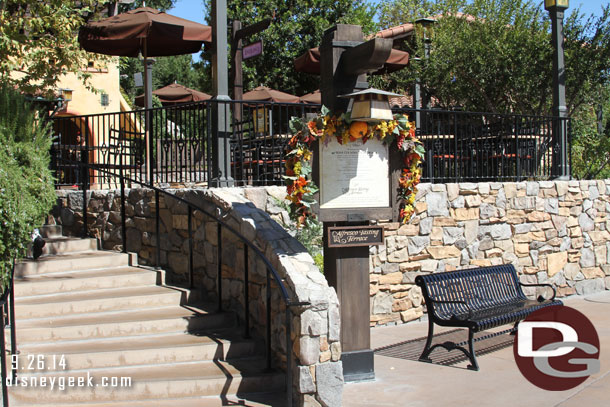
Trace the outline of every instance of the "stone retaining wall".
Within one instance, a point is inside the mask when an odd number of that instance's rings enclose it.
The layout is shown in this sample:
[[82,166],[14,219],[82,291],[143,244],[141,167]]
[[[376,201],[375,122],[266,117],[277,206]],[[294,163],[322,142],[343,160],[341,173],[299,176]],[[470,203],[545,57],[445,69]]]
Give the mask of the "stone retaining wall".
[[[513,263],[523,283],[551,283],[556,289],[559,297],[575,294],[588,294],[610,288],[610,180],[599,181],[575,181],[498,183],[420,184],[416,200],[416,214],[408,224],[387,223],[385,246],[371,247],[370,266],[371,326],[403,323],[418,319],[424,315],[421,292],[414,283],[415,277],[420,274],[448,271],[464,268]],[[528,289],[525,294],[532,295],[536,289]]]
[[[295,405],[314,407],[340,407],[343,382],[340,341],[340,317],[338,300],[334,289],[330,288],[304,247],[271,218],[282,220],[286,215],[272,197],[283,198],[283,189],[270,187],[251,189],[185,189],[169,191],[221,218],[256,245],[279,273],[293,300],[297,302],[311,302],[309,306],[293,307],[292,330],[293,387]],[[173,199],[164,199],[161,193],[160,207],[161,263],[170,284],[183,285],[188,281],[188,217],[187,206]],[[132,189],[127,191],[126,221],[127,251],[137,253],[140,264],[153,264],[155,260],[156,231],[154,191],[145,189]],[[203,288],[206,292],[205,300],[214,301],[217,293],[218,242],[217,225],[213,218],[195,210],[192,215],[194,280],[195,290]],[[99,238],[105,249],[120,249],[121,237],[120,195],[115,191],[91,191],[87,202],[89,231]],[[244,321],[244,245],[236,236],[225,230],[221,236],[222,247],[223,299],[225,308],[234,311]],[[266,290],[266,265],[249,249],[248,257],[250,282],[250,315],[253,336],[265,338],[266,316],[265,306]],[[53,212],[57,222],[63,225],[65,233],[79,235],[82,231],[82,192],[58,191],[58,205]],[[274,365],[285,366],[285,308],[276,283],[272,283],[272,341]]]

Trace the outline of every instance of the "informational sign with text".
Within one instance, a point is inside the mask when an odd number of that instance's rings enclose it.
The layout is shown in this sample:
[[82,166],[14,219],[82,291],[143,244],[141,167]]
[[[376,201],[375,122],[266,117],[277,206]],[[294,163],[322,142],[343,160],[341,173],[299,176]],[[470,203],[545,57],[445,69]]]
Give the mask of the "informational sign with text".
[[320,143],[320,209],[378,208],[390,206],[388,147],[379,140],[370,138],[365,144],[361,139],[341,145],[334,137],[328,144]]

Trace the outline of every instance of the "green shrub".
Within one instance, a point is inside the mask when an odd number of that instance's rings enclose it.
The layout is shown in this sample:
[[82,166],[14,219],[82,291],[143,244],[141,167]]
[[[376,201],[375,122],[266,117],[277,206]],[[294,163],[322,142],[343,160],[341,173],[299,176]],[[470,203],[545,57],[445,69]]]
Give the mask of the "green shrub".
[[[283,228],[296,238],[299,242],[303,244],[313,259],[316,265],[323,274],[324,270],[323,237],[323,224],[314,218],[309,218],[302,227],[298,228],[296,227],[296,223],[292,222],[289,224],[282,224]],[[287,201],[273,198],[276,204],[277,205],[289,213],[289,209]]]
[[323,242],[322,234],[323,236],[323,224],[316,219],[309,219],[304,226],[296,230],[296,237],[306,248],[312,257],[316,265],[323,274],[324,271]]
[[18,92],[6,87],[0,87],[0,278],[4,287],[9,278],[12,268],[12,260],[24,255],[33,229],[43,224],[45,218],[55,201],[53,178],[49,169],[49,151],[51,143],[49,126],[41,122],[35,109]]

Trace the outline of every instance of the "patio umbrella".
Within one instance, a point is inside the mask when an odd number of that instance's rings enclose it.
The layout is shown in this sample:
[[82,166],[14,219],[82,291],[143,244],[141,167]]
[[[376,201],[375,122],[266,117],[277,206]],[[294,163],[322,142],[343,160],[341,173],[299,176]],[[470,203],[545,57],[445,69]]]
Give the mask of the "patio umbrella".
[[[207,100],[211,98],[212,96],[205,93],[184,86],[176,83],[157,89],[151,93],[157,96],[161,102],[163,106],[171,106],[186,103]],[[144,95],[140,95],[135,98],[136,105],[140,106],[144,106]]]
[[321,104],[321,94],[319,89],[307,94],[300,97],[300,101],[303,103],[316,104]]
[[[79,33],[79,42],[86,51],[108,55],[137,57],[141,54],[145,61],[145,77],[148,77],[146,59],[150,57],[189,54],[197,52],[201,49],[203,43],[212,43],[212,31],[211,27],[170,15],[148,7],[143,7],[95,22],[91,22],[80,28]],[[145,97],[145,105],[148,109],[150,97]],[[150,96],[151,89],[146,89],[146,94]]]
[[[308,50],[303,54],[294,60],[294,66],[297,71],[307,73],[319,75],[320,73],[320,53],[319,48],[313,48]],[[409,59],[409,53],[395,49],[392,49],[390,55],[382,68],[372,74],[383,74],[397,71],[407,66]]]
[[299,97],[263,86],[260,86],[252,90],[243,94],[243,101],[268,101],[282,103],[299,103]]

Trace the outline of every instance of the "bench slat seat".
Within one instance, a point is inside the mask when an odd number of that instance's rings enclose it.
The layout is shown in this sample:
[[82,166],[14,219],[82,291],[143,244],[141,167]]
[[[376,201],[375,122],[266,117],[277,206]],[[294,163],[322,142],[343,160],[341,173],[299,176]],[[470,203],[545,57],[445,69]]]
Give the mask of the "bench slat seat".
[[554,300],[551,302],[547,300],[541,303],[536,300],[520,300],[515,302],[499,305],[493,308],[483,309],[476,311],[470,315],[466,313],[457,314],[453,317],[449,319],[450,323],[457,319],[458,324],[454,325],[449,324],[446,326],[465,326],[462,321],[467,320],[466,326],[477,332],[516,322],[525,319],[530,313],[543,308],[549,305],[561,305],[560,301]]
[[[474,333],[509,324],[514,324],[513,330],[517,329],[518,323],[534,311],[550,306],[559,306],[563,303],[555,298],[555,289],[548,284],[539,284],[527,285],[520,282],[514,266],[509,264],[418,276],[415,281],[422,289],[422,293],[428,310],[429,328],[427,342],[420,360],[430,362],[429,354],[437,347],[441,346],[449,350],[460,349],[471,361],[470,369],[478,370],[474,348]],[[438,344],[431,347],[434,323],[441,326],[463,327],[469,330],[469,351],[453,343]],[[521,286],[542,286],[549,287],[554,291],[551,300],[540,297],[536,300],[528,299],[523,292]]]

